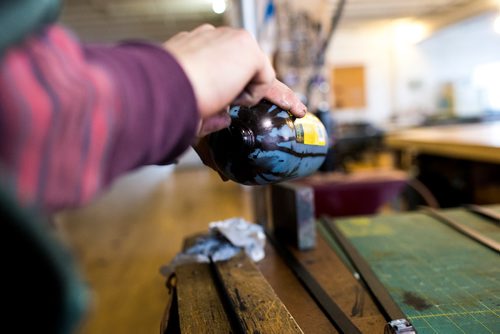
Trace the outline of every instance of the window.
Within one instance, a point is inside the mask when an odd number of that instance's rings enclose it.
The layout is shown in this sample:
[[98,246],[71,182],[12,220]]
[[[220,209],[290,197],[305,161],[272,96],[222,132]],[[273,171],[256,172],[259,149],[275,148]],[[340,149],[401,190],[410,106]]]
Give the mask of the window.
[[495,63],[485,64],[477,66],[474,71],[473,76],[473,83],[481,92],[481,104],[485,111],[495,111],[500,112],[500,61]]

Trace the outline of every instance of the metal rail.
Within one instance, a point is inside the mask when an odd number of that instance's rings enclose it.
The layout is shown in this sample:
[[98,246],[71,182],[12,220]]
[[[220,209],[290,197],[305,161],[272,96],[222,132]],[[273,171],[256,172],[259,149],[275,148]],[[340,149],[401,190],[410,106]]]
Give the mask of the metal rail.
[[480,216],[485,217],[497,224],[500,224],[500,213],[498,213],[490,209],[476,205],[470,204],[464,206],[467,210]]
[[423,207],[424,212],[428,214],[428,215],[445,224],[466,236],[480,243],[498,253],[500,253],[500,243],[492,239],[487,237],[475,230],[469,227],[459,223],[453,220],[434,209],[427,207]]
[[352,265],[357,272],[378,305],[383,315],[388,321],[400,319],[406,319],[406,316],[390,295],[384,285],[380,281],[367,262],[356,249],[353,244],[349,241],[337,227],[334,222],[323,217],[320,222],[325,228],[333,236]]

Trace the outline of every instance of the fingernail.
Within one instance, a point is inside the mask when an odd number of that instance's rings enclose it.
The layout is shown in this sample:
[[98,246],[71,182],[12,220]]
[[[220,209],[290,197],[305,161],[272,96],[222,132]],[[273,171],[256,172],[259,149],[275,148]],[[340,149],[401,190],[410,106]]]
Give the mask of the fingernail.
[[303,104],[301,111],[301,115],[304,116],[306,115],[307,111],[307,107],[304,105]]

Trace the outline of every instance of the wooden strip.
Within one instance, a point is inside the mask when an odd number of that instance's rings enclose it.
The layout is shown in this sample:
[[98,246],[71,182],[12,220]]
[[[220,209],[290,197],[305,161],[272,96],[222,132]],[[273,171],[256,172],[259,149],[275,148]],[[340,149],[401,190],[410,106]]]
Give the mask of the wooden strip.
[[182,265],[176,268],[178,303],[181,333],[230,333],[232,332],[229,320],[218,294],[216,286],[212,277],[210,264],[204,263],[195,263]]
[[470,205],[465,205],[465,208],[469,211],[479,215],[485,217],[494,222],[497,224],[500,224],[500,214],[496,212],[485,207],[482,207],[477,205],[469,204]]
[[466,236],[480,243],[498,253],[500,253],[500,243],[499,243],[492,239],[467,226],[458,223],[437,211],[437,210],[427,207],[423,207],[424,212],[428,214],[428,215],[445,224]]
[[[371,296],[354,276],[333,249],[329,246],[322,233],[318,233],[317,244],[316,248],[307,252],[301,252],[291,249],[298,260],[322,287],[331,299],[335,301],[352,322],[364,333],[383,333],[386,321]],[[323,231],[320,227],[319,232]]]
[[352,244],[342,233],[337,227],[334,221],[324,218],[320,220],[323,225],[336,240],[353,266],[360,275],[370,292],[374,297],[376,302],[380,305],[382,312],[388,321],[400,319],[406,319],[405,315],[390,295],[387,290],[377,277],[367,262],[356,249]]
[[304,288],[301,283],[277,253],[271,244],[267,241],[265,251],[266,255],[264,259],[255,264],[272,287],[278,296],[285,305],[303,331],[307,333],[336,334],[338,332],[330,321],[309,294]]
[[348,317],[332,299],[327,294],[306,269],[301,265],[290,251],[286,247],[278,242],[272,237],[268,235],[268,240],[272,242],[274,247],[280,254],[285,261],[316,301],[320,307],[334,325],[343,333],[361,333],[359,329],[354,325]]
[[242,253],[227,261],[215,262],[214,265],[217,273],[221,281],[232,309],[236,314],[237,320],[243,333],[274,333],[278,334],[285,333],[303,333],[299,326],[278,297],[260,272],[244,253]]

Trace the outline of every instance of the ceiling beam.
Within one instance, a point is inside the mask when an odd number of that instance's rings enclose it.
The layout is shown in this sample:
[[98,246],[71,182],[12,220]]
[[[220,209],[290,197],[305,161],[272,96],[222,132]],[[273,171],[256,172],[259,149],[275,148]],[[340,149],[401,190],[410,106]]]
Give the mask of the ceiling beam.
[[440,12],[432,13],[420,18],[429,25],[431,34],[447,27],[453,24],[484,13],[498,11],[498,4],[496,0],[475,0],[461,6],[456,6],[453,10],[449,10],[445,12]]

